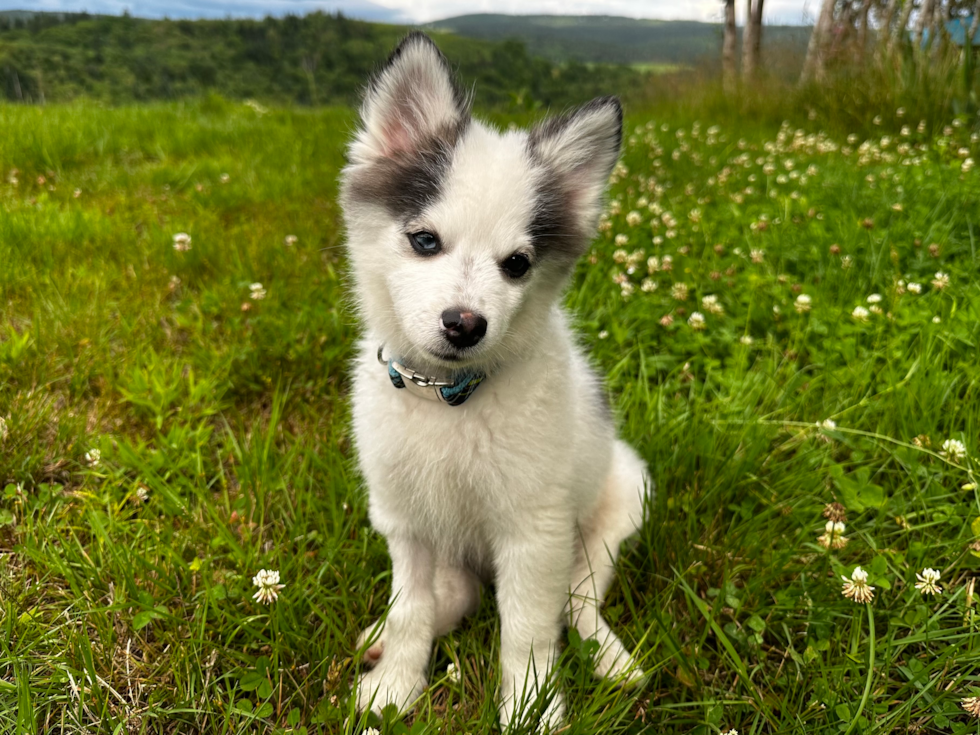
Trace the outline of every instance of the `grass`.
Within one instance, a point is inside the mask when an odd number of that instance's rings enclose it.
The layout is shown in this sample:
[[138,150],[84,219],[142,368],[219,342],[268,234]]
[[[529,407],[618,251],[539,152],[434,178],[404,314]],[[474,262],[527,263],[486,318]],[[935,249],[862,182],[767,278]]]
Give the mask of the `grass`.
[[[659,490],[643,532],[625,548],[605,613],[651,675],[645,688],[628,693],[591,680],[588,643],[570,638],[560,671],[572,714],[569,732],[802,733],[977,732],[959,699],[980,693],[975,594],[980,514],[974,459],[980,452],[980,305],[977,300],[980,183],[958,152],[979,156],[971,120],[932,136],[891,114],[869,142],[820,135],[821,118],[803,130],[635,114],[601,233],[567,294],[582,337],[606,375],[624,434],[649,461]],[[385,609],[389,578],[385,543],[370,529],[347,426],[347,359],[358,327],[347,305],[335,180],[353,118],[349,110],[267,111],[210,100],[198,105],[0,107],[0,414],[7,428],[0,452],[0,731],[122,733],[350,732],[366,725],[351,710],[355,635]],[[484,733],[494,726],[499,630],[491,595],[473,621],[435,646],[428,689],[415,716],[382,724],[392,732]],[[847,509],[846,547],[828,550],[819,545],[825,505],[835,500]],[[262,568],[279,570],[286,588],[270,607],[253,602],[251,577]],[[873,604],[859,605],[841,596],[841,578],[861,565],[876,588]],[[924,598],[912,585],[925,566],[941,570],[943,595]],[[964,442],[964,459],[941,452],[948,438]],[[193,238],[186,253],[172,247],[179,231]],[[265,299],[250,298],[253,282],[264,284]],[[457,684],[445,672],[451,661],[462,671]],[[696,310],[705,317],[703,331],[688,322]]]

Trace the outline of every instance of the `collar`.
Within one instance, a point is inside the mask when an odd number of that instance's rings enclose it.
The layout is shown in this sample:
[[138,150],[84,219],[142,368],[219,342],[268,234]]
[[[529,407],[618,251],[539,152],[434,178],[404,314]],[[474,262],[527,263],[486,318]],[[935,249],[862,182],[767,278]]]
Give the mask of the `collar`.
[[458,373],[454,381],[445,381],[429,376],[422,375],[393,359],[385,360],[383,356],[384,344],[378,347],[377,358],[379,363],[385,366],[392,384],[396,389],[406,389],[418,396],[453,406],[460,406],[467,400],[486,377],[485,374],[473,371]]

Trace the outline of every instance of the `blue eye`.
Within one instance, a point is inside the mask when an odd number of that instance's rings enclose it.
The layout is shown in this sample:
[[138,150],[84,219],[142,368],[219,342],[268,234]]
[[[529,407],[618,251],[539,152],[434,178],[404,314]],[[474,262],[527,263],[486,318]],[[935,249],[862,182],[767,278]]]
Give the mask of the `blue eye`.
[[432,233],[425,231],[411,233],[407,236],[414,250],[421,255],[427,256],[436,254],[441,251],[441,244],[437,236]]

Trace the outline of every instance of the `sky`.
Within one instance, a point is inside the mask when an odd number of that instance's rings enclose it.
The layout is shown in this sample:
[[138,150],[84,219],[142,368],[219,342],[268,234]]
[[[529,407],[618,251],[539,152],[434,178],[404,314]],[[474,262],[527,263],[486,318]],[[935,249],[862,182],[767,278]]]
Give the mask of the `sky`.
[[[301,14],[318,10],[331,11],[342,10],[347,16],[369,20],[408,23],[420,23],[470,13],[549,14],[603,14],[642,18],[683,19],[716,22],[722,20],[722,0],[0,0],[0,10],[39,10],[120,14],[126,9],[134,16],[184,18],[213,17],[261,17],[266,15]],[[765,22],[772,24],[798,24],[812,21],[820,0],[765,0]],[[737,0],[741,26],[743,10],[741,0]]]

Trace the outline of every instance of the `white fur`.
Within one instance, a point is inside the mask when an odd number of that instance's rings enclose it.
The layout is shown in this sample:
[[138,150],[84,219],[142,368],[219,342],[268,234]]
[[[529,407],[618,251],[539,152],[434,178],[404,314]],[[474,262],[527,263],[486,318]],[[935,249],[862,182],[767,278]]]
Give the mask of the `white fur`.
[[[392,604],[383,624],[368,627],[358,645],[371,641],[365,659],[377,665],[360,680],[358,708],[409,707],[422,692],[434,638],[452,629],[478,606],[481,580],[493,580],[501,619],[501,725],[507,727],[521,707],[544,689],[565,623],[601,642],[596,674],[626,679],[642,673],[599,613],[620,543],[641,524],[646,480],[645,467],[632,449],[618,440],[598,398],[602,389],[573,337],[557,301],[568,272],[534,251],[527,229],[543,167],[528,155],[527,132],[499,133],[473,120],[455,151],[439,199],[411,222],[401,222],[379,206],[345,197],[348,245],[364,333],[353,369],[353,423],[361,468],[368,485],[371,524],[387,539],[392,560]],[[445,70],[432,48],[420,42],[387,69],[374,88],[422,95],[425,105],[391,97],[366,101],[364,126],[353,146],[344,188],[377,156],[415,139],[416,133],[378,122],[395,117],[430,130],[425,114],[445,125],[455,114]],[[609,113],[602,128],[600,111],[548,140],[540,155],[560,173],[576,176],[577,206],[567,216],[588,219],[593,227],[609,166],[595,136],[609,134]],[[466,403],[454,408],[395,388],[374,356],[380,344],[419,372],[447,376],[462,365],[487,371],[488,377]],[[467,308],[487,318],[487,335],[456,364],[432,355],[443,343],[440,314],[450,308]],[[445,250],[435,257],[421,257],[409,247],[405,233],[421,229],[438,233]],[[514,252],[528,253],[533,264],[526,277],[516,281],[503,275],[499,263]],[[565,713],[561,695],[556,693],[543,718],[547,727],[556,727]],[[406,87],[399,75],[408,73],[414,82]],[[406,119],[405,109],[420,111]]]

